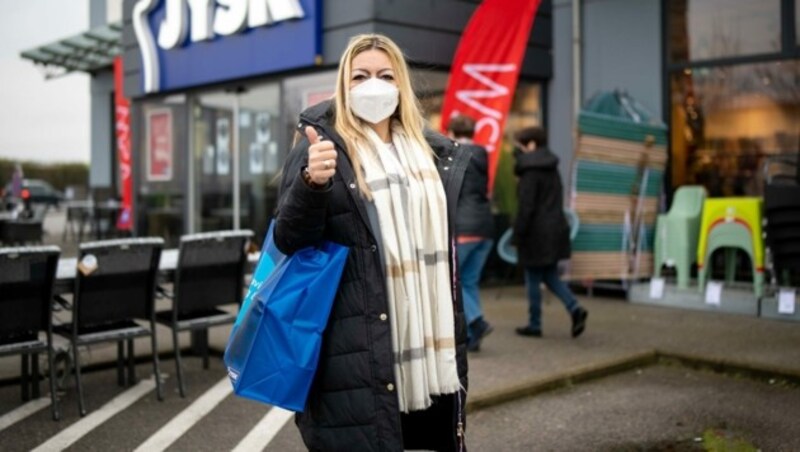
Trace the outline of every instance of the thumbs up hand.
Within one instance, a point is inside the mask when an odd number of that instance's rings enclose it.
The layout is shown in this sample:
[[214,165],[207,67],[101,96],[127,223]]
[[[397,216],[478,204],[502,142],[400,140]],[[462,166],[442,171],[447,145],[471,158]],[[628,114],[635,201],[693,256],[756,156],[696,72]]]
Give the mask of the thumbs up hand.
[[308,163],[307,170],[311,180],[314,184],[321,185],[325,185],[332,178],[336,171],[336,166],[337,152],[332,141],[323,140],[312,126],[307,126],[305,130],[307,137],[311,144],[308,150]]

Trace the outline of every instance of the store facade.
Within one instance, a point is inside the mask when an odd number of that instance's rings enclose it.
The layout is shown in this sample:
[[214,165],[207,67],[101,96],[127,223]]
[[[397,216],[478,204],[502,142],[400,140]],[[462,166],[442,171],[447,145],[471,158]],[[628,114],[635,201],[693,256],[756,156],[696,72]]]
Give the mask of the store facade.
[[[555,32],[553,50],[555,76],[551,82],[548,118],[551,124],[551,142],[563,161],[571,161],[575,112],[573,106],[573,70],[577,70],[579,105],[583,104],[599,92],[619,90],[626,91],[669,127],[669,158],[664,190],[667,199],[680,185],[697,184],[704,185],[712,196],[761,195],[763,184],[761,169],[766,158],[774,154],[797,153],[800,146],[800,0],[580,0],[554,0],[552,20]],[[579,46],[575,47],[574,23],[579,23]],[[570,171],[562,167],[562,176],[569,181]],[[576,4],[578,8],[577,20],[574,14]]]
[[[420,0],[393,1],[293,0],[227,2],[227,8],[208,1],[208,8],[191,9],[196,2],[176,1],[125,0],[122,35],[125,96],[131,100],[133,186],[136,235],[161,235],[174,243],[181,234],[229,228],[249,228],[262,238],[276,205],[278,176],[291,144],[298,115],[305,108],[332,96],[339,57],[351,35],[368,32],[384,33],[400,44],[411,63],[415,86],[432,128],[437,126],[450,63],[463,28],[479,2],[450,0],[432,2]],[[546,88],[552,73],[550,7],[545,1],[531,36],[509,122],[509,128],[544,122]]]
[[776,154],[798,154],[800,144],[800,0],[667,0],[665,4],[664,28],[667,36],[665,50],[665,114],[671,126],[671,182],[673,186],[692,184],[704,185],[712,196],[759,196],[763,194],[764,176],[762,170],[765,159]]
[[[293,123],[303,108],[331,95],[339,55],[352,35],[367,32],[386,33],[398,42],[411,60],[416,86],[432,126],[436,129],[449,67],[463,29],[480,0],[241,0],[235,1],[123,0],[122,23],[103,24],[94,7],[105,2],[92,2],[92,31],[21,54],[44,67],[92,73],[92,186],[120,193],[120,181],[109,98],[114,94],[110,61],[114,54],[123,55],[125,95],[131,100],[136,234],[160,234],[172,239],[182,233],[237,226],[263,230],[274,207],[276,177],[290,145]],[[543,0],[527,48],[506,134],[526,124],[547,125],[552,149],[562,160],[560,167],[566,188],[570,186],[576,108],[601,91],[624,90],[669,127],[669,163],[663,191],[668,196],[682,184],[703,184],[713,196],[760,195],[762,163],[769,155],[797,152],[800,141],[800,0]]]

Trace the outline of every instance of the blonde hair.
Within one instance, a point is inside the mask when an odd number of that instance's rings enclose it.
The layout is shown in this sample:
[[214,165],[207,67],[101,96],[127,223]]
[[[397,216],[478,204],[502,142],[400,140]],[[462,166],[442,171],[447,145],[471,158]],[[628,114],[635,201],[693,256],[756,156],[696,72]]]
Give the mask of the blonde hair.
[[370,50],[379,50],[385,53],[390,60],[399,92],[399,100],[398,107],[392,117],[398,122],[409,138],[432,156],[433,152],[423,135],[425,120],[411,84],[410,74],[404,55],[398,46],[388,37],[378,34],[363,34],[352,37],[340,60],[335,93],[335,129],[344,141],[347,154],[352,164],[360,192],[368,199],[372,199],[371,191],[366,183],[357,149],[373,146],[364,130],[365,122],[355,116],[349,108],[350,96],[350,84],[353,59],[362,52]]

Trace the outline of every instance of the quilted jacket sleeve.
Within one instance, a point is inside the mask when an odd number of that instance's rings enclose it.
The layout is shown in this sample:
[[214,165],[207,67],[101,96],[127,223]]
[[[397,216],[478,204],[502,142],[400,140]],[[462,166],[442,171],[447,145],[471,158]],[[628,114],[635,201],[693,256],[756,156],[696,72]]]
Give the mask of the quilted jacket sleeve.
[[307,164],[309,142],[303,137],[291,151],[283,168],[277,216],[274,234],[275,244],[281,252],[288,255],[307,247],[317,245],[323,239],[328,201],[332,190],[332,185],[330,181],[324,189],[315,189],[308,186],[303,180],[302,172]]

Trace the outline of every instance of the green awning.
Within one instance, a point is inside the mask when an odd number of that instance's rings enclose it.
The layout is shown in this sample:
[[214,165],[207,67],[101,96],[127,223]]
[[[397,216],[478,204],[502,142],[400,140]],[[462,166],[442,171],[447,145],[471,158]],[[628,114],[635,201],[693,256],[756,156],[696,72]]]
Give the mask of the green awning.
[[91,73],[108,68],[113,64],[113,59],[121,53],[121,44],[122,24],[117,22],[92,29],[83,33],[32,49],[21,52],[20,56],[33,62],[43,67],[47,79],[77,71]]

